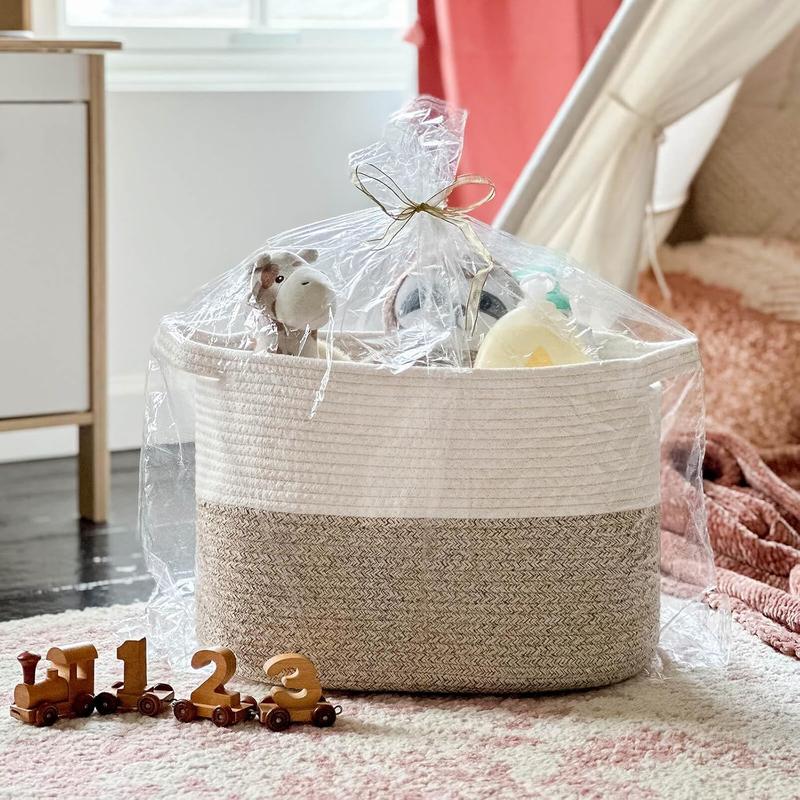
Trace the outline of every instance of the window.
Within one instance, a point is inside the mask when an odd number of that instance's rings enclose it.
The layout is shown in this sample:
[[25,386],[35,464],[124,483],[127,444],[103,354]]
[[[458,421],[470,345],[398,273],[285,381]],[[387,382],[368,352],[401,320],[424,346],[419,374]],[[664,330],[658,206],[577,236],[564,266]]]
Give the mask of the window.
[[394,88],[404,90],[412,89],[415,61],[413,48],[401,39],[414,17],[416,0],[52,0],[59,4],[59,34],[69,38],[121,39],[124,52],[109,57],[109,85],[111,89],[250,89],[254,90]]
[[251,5],[249,0],[64,0],[65,23],[72,27],[217,27],[245,27],[251,23]]
[[319,29],[335,30],[354,29],[380,29],[401,31],[409,26],[412,17],[413,0],[61,0],[64,26],[68,29],[89,29],[140,30],[167,29],[184,31],[221,29],[229,32],[235,30],[255,32]]
[[406,28],[410,23],[410,5],[402,0],[335,0],[266,0],[266,18],[276,25],[295,26],[334,27],[344,25],[369,27]]

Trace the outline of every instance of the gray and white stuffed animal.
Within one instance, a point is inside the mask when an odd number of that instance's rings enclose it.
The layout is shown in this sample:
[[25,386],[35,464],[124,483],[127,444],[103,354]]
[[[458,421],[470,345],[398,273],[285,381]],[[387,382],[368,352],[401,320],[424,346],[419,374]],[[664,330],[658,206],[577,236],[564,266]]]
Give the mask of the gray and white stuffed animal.
[[[469,282],[473,272],[466,266],[463,270],[465,281],[458,287],[463,296],[454,296],[454,289],[447,285],[446,279],[433,271],[426,280],[421,280],[415,269],[402,274],[385,299],[383,307],[384,328],[387,333],[413,327],[420,318],[430,318],[434,315],[455,330],[459,328],[459,320],[465,317]],[[500,265],[496,265],[489,274],[480,296],[477,324],[474,333],[468,340],[468,349],[476,351],[483,337],[496,321],[520,304],[523,294],[519,283],[507,269]]]
[[[317,330],[329,321],[335,309],[335,292],[328,278],[319,270],[309,265],[317,260],[318,252],[312,249],[303,249],[296,253],[289,251],[275,251],[259,255],[252,268],[250,303],[274,324],[262,326],[256,336],[256,350],[269,349],[281,354],[318,357]],[[275,337],[277,331],[277,346],[273,348]]]

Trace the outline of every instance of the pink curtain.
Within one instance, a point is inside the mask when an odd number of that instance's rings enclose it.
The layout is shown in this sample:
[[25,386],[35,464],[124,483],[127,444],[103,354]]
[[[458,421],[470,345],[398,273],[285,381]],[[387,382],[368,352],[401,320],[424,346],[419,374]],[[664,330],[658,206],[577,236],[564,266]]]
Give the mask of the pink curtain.
[[418,0],[419,21],[411,38],[419,46],[419,91],[447,99],[470,112],[460,171],[484,174],[496,183],[498,200],[477,210],[475,216],[489,222],[496,213],[617,8],[621,0]]

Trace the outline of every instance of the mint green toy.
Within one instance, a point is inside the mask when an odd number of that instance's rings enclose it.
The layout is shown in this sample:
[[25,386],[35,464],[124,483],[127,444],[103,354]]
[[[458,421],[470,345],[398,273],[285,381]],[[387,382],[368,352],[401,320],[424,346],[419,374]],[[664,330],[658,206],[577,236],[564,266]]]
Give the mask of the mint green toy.
[[538,266],[513,271],[514,277],[522,284],[528,279],[537,274],[545,273],[553,278],[553,288],[545,294],[545,299],[552,303],[557,309],[565,313],[571,313],[571,306],[567,295],[561,290],[559,282],[555,278],[555,272],[552,267],[544,266]]

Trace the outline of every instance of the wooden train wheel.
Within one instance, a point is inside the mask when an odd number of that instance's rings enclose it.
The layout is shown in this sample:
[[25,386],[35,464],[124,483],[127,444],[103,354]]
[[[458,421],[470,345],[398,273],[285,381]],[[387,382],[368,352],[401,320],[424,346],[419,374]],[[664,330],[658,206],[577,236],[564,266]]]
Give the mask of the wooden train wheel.
[[197,715],[196,709],[192,702],[184,699],[177,702],[174,707],[173,711],[175,718],[182,722],[187,723],[193,721]]
[[162,711],[162,704],[159,698],[155,695],[149,692],[142,695],[139,699],[137,706],[140,713],[145,716],[152,717],[156,716]]
[[78,717],[86,717],[90,716],[94,709],[94,697],[90,694],[84,693],[78,695],[73,702],[72,707],[73,713]]
[[94,707],[100,715],[108,715],[116,712],[119,705],[119,701],[117,697],[109,692],[102,692],[94,698]]
[[336,712],[333,706],[327,703],[319,703],[314,709],[312,713],[312,723],[318,727],[329,727],[333,726],[336,720]]
[[217,706],[212,713],[212,720],[215,725],[219,727],[226,727],[232,724],[234,715],[230,708],[222,706]]
[[245,719],[248,721],[254,719],[257,715],[257,702],[253,696],[249,695],[245,695],[241,697],[241,702],[242,706],[250,704],[250,706],[246,712]]
[[58,720],[59,716],[56,706],[52,704],[43,704],[36,710],[34,722],[35,726],[40,727],[45,727],[53,725]]
[[268,713],[265,720],[267,727],[274,731],[282,731],[287,729],[291,723],[291,718],[289,712],[282,708],[273,708]]

